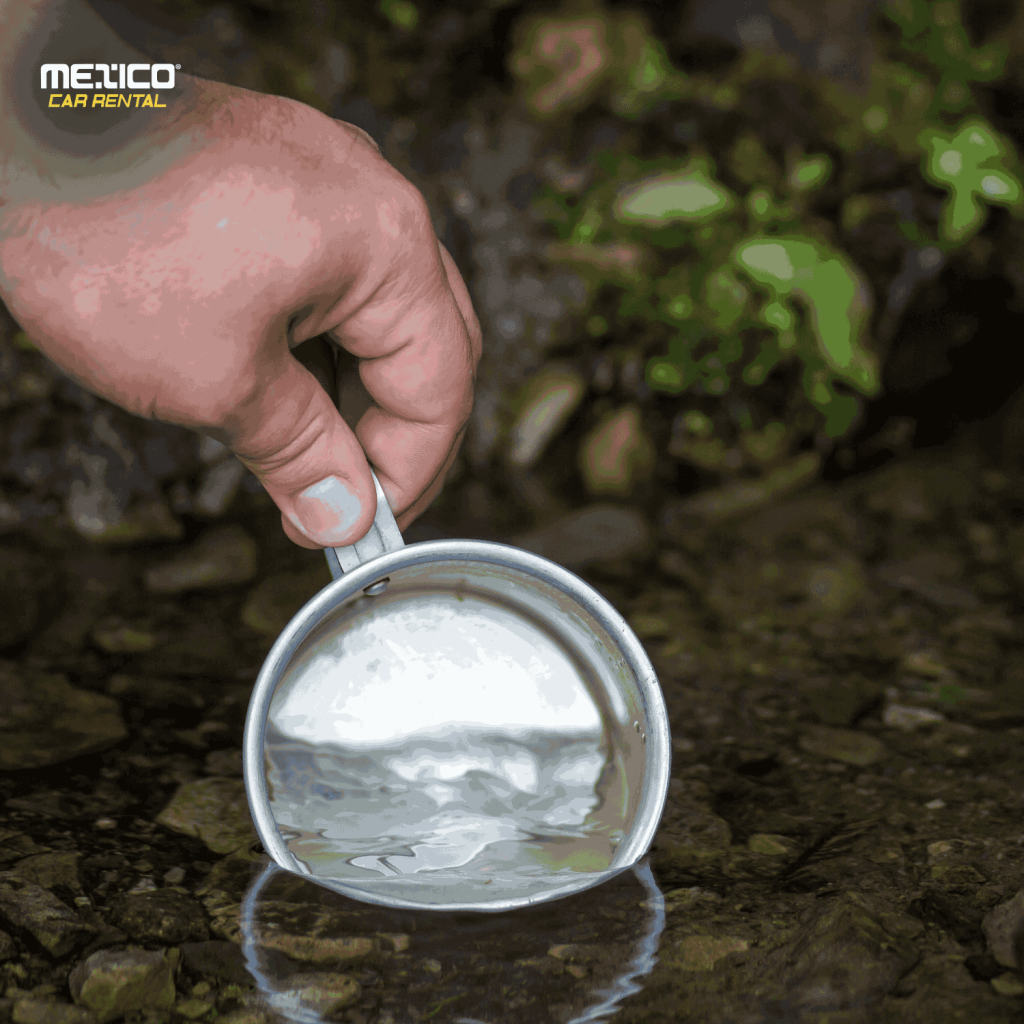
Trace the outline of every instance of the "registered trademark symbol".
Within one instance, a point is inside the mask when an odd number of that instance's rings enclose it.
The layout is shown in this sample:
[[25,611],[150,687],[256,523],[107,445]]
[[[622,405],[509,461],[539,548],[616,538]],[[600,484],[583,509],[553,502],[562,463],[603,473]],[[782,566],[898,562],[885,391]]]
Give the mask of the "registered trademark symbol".
[[179,70],[181,69],[181,65],[180,64],[176,64],[175,66],[177,70]]

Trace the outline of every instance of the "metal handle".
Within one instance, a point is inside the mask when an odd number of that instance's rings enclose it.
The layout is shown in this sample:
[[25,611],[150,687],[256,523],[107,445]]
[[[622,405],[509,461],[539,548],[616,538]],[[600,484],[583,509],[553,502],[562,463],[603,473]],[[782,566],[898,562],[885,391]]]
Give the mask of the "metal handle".
[[[344,574],[387,552],[404,548],[404,541],[381,485],[371,465],[370,471],[376,491],[377,504],[375,518],[368,532],[359,540],[348,546],[323,549],[333,579],[337,580]],[[335,353],[332,345],[326,338],[319,336],[303,343],[292,350],[292,355],[309,370],[337,405],[336,368]]]

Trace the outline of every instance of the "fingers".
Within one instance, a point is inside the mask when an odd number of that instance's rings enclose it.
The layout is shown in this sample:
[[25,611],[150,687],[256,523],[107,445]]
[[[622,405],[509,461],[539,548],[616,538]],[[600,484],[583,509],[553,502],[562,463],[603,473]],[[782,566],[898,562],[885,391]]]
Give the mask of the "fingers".
[[365,302],[329,331],[330,336],[360,359],[360,378],[375,403],[362,417],[355,431],[402,526],[413,520],[436,495],[455,456],[471,410],[475,370],[480,352],[480,330],[466,287],[451,257],[438,242],[421,196],[410,187],[401,200],[400,244],[396,246],[393,211],[378,250],[394,257],[379,268],[377,285]]
[[314,376],[282,346],[280,358],[270,365],[259,386],[232,419],[235,425],[228,433],[226,442],[261,482],[281,511],[284,531],[294,543],[307,548],[348,545],[359,539],[370,529],[376,510],[375,490],[361,446],[336,409],[331,398]]

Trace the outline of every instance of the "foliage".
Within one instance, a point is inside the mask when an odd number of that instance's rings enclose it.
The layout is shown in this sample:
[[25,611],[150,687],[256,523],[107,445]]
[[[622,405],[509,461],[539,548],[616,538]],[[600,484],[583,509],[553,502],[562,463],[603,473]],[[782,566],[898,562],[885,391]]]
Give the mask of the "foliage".
[[[804,402],[816,415],[816,429],[833,440],[851,431],[863,399],[879,394],[880,370],[869,334],[873,302],[870,284],[842,245],[842,237],[872,215],[881,200],[871,194],[835,194],[844,183],[856,179],[856,154],[870,143],[918,165],[923,187],[937,186],[948,193],[935,224],[908,214],[900,228],[911,244],[952,251],[983,228],[988,203],[1024,213],[1016,153],[975,108],[971,88],[1001,75],[1009,47],[999,40],[972,48],[955,0],[890,0],[883,13],[903,37],[897,59],[879,58],[864,91],[816,81],[809,111],[829,151],[805,153],[793,146],[778,159],[740,118],[732,144],[697,141],[651,153],[635,133],[595,159],[596,172],[580,195],[551,185],[536,206],[559,236],[548,256],[575,267],[590,288],[589,333],[608,339],[640,338],[651,390],[702,401],[751,395],[780,369],[799,366]],[[763,87],[766,76],[800,83],[799,74],[779,59],[750,52],[721,75],[687,74],[672,67],[662,46],[639,16],[605,12],[597,2],[571,4],[562,14],[523,22],[511,64],[526,104],[538,118],[554,122],[599,106],[628,122],[742,111],[747,90]],[[719,469],[725,448],[705,415],[693,409],[682,419],[676,448],[699,465],[698,448]],[[792,432],[775,420],[759,428],[741,411],[737,423],[741,445],[753,450],[769,433],[776,440],[764,462],[784,454]],[[620,62],[626,51],[635,55],[633,64]]]

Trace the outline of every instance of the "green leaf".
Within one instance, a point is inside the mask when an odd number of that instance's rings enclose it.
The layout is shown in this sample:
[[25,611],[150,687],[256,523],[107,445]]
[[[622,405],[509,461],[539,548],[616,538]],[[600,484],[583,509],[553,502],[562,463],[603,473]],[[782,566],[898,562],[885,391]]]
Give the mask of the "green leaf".
[[734,206],[734,200],[730,192],[715,181],[701,168],[687,171],[654,176],[637,183],[621,194],[615,205],[615,217],[623,223],[638,223],[661,227],[673,221],[703,222]]

